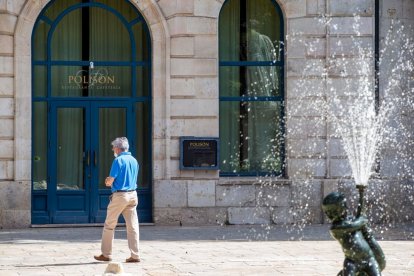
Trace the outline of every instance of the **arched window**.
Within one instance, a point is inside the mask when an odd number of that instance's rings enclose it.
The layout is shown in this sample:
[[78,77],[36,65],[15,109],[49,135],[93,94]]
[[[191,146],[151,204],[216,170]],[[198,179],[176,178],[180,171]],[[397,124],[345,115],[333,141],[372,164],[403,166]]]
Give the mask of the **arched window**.
[[140,221],[151,221],[151,185],[152,181],[151,154],[151,42],[148,27],[142,15],[129,0],[55,0],[49,2],[39,15],[34,27],[32,37],[32,110],[33,114],[32,131],[32,180],[33,184],[32,203],[32,223],[92,223],[103,222],[110,190],[103,183],[113,160],[110,144],[114,138],[124,136],[129,138],[131,151],[141,164],[138,182],[138,194],[140,202]]
[[284,151],[283,140],[284,130],[283,122],[284,76],[283,66],[284,62],[283,45],[284,38],[283,31],[283,16],[279,6],[272,0],[228,0],[222,8],[219,20],[219,68],[220,100],[220,175],[283,175]]

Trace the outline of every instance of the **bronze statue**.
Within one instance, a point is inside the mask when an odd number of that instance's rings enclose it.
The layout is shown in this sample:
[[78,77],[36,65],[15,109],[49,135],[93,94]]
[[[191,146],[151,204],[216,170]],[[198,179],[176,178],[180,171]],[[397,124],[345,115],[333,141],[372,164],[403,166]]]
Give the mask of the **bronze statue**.
[[356,216],[348,216],[346,199],[342,193],[337,192],[333,192],[327,195],[323,200],[322,207],[326,215],[332,222],[330,230],[331,235],[341,244],[345,257],[343,268],[336,276],[380,276],[386,264],[385,257],[381,248],[375,239],[368,225],[368,221],[364,214],[363,195],[365,186],[361,185],[357,185],[360,194],[359,203]]

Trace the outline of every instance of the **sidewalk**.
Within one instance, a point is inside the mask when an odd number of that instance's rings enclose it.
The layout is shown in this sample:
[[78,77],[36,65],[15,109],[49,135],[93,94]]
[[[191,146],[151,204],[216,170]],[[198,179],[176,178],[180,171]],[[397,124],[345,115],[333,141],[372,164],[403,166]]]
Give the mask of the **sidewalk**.
[[[340,269],[343,261],[340,245],[329,236],[328,225],[316,225],[303,228],[278,226],[227,226],[181,227],[141,226],[141,263],[133,264],[123,262],[129,256],[124,226],[117,228],[114,244],[114,262],[122,262],[125,272],[131,275],[151,275],[155,276],[184,275],[221,275],[225,276],[238,275],[302,275],[336,275]],[[103,275],[107,264],[94,261],[93,254],[100,254],[101,227],[86,227],[82,228],[52,228],[8,230],[0,230],[0,276],[18,275],[54,275]],[[414,275],[414,225],[404,225],[397,228],[387,230],[376,235],[387,257],[387,266],[382,275]]]

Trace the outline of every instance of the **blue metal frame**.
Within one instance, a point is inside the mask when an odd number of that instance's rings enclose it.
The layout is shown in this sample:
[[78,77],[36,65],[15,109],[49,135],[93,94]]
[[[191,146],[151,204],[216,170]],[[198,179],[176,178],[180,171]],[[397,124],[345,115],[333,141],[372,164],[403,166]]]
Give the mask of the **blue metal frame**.
[[[129,112],[127,126],[128,136],[131,141],[131,149],[135,150],[135,127],[133,123],[135,119],[135,103],[142,103],[148,105],[149,116],[147,137],[150,144],[147,159],[152,162],[152,145],[151,137],[152,129],[152,98],[151,93],[152,89],[151,76],[151,40],[148,26],[139,11],[127,0],[123,0],[135,11],[136,17],[130,21],[126,20],[122,14],[112,7],[90,0],[87,3],[83,2],[67,7],[53,20],[52,20],[45,15],[48,8],[58,0],[52,0],[45,7],[35,22],[32,34],[32,73],[34,70],[35,66],[43,66],[47,69],[46,74],[47,92],[45,97],[36,97],[32,95],[32,102],[43,102],[47,103],[48,111],[47,133],[48,141],[48,186],[51,186],[51,178],[55,177],[55,170],[56,164],[53,163],[53,146],[54,140],[50,138],[57,136],[50,132],[55,128],[51,127],[56,124],[56,118],[51,117],[52,108],[62,105],[69,107],[82,107],[86,108],[90,115],[89,126],[89,130],[92,126],[93,110],[102,107],[122,106],[127,107]],[[94,66],[127,66],[131,68],[131,97],[53,97],[51,93],[51,71],[52,66],[88,66],[90,61],[51,60],[51,42],[54,32],[62,19],[71,12],[86,7],[93,7],[103,9],[115,15],[122,23],[128,32],[131,48],[131,61],[108,61],[102,60],[94,61]],[[34,57],[35,50],[33,46],[36,32],[38,25],[42,21],[50,26],[47,36],[46,53],[46,60],[35,60]],[[143,29],[147,42],[148,56],[143,60],[137,60],[136,45],[132,27],[143,21]],[[143,96],[137,97],[137,67],[147,68],[148,72],[148,90]],[[50,187],[46,190],[33,190],[32,184],[32,197],[37,196],[47,196],[47,209],[56,211],[55,202],[52,197],[57,193]],[[47,221],[45,217],[53,218],[55,214],[51,211],[48,215],[38,213],[40,218],[36,221],[32,210],[32,223],[54,223],[51,220]],[[152,192],[152,163],[149,165],[149,179],[148,188],[138,190],[151,198]],[[152,221],[152,214],[147,214],[143,221]],[[84,137],[88,141],[92,141],[93,137]],[[32,86],[34,89],[34,78],[32,78]],[[32,137],[34,137],[34,131],[32,127]],[[94,145],[88,144],[89,149]],[[34,147],[31,154],[34,155]],[[63,190],[58,193],[65,193]],[[91,209],[95,208],[97,206],[92,206]],[[32,113],[32,118],[36,115]],[[152,205],[148,208],[152,210]]]
[[[281,57],[282,57],[280,61],[230,61],[222,60],[219,56],[219,69],[226,66],[229,67],[258,66],[273,66],[281,68],[281,79],[280,86],[283,90],[282,96],[263,97],[237,96],[219,96],[219,102],[252,102],[273,101],[280,102],[283,107],[284,100],[284,92],[285,88],[284,81],[284,64],[284,47],[285,43],[281,43],[281,49],[280,53]],[[275,176],[273,175],[281,176],[285,176],[284,164],[281,172],[239,172],[235,173],[231,172],[220,172],[220,176]],[[280,41],[284,42],[284,17],[281,8],[275,0],[268,0],[271,1],[279,15],[280,21]],[[284,152],[285,145],[283,140],[282,144],[282,148],[281,157],[283,161],[283,165],[285,162],[285,150]],[[221,12],[225,6],[229,1],[237,1],[235,0],[226,0],[223,5],[220,14],[221,16]],[[283,119],[280,123],[284,132],[285,129],[285,123]],[[284,109],[282,107],[281,115],[284,119]]]

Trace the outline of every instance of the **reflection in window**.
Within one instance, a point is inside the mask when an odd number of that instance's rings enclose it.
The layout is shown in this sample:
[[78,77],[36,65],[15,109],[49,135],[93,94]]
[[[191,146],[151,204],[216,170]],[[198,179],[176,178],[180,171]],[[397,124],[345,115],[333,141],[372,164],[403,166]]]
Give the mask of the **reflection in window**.
[[42,102],[38,103],[33,103],[33,115],[34,113],[33,121],[36,126],[33,131],[34,138],[33,141],[33,190],[43,190],[47,189],[47,124],[44,122],[47,122],[47,104]]
[[84,173],[83,166],[84,162],[90,162],[90,153],[85,152],[84,141],[84,128],[85,112],[83,108],[59,108],[57,114],[57,150],[57,190],[75,190],[84,189],[84,185],[83,181],[84,177]]
[[274,0],[229,0],[224,5],[221,12],[219,25],[220,53],[220,155],[221,163],[220,170],[222,175],[258,175],[267,174],[278,175],[282,174],[284,157],[283,140],[283,20],[281,11]]

